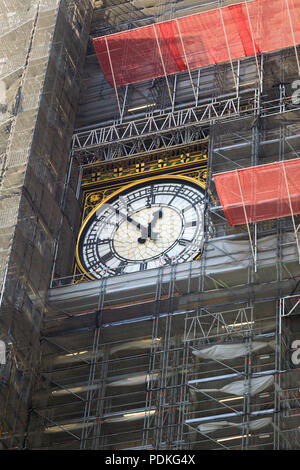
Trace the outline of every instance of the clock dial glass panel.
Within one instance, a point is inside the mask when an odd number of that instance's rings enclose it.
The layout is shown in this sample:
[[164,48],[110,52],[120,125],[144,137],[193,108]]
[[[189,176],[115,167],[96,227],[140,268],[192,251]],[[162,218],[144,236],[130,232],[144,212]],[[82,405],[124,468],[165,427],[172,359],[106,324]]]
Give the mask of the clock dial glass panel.
[[201,252],[204,236],[204,191],[200,186],[188,179],[174,177],[155,179],[145,182],[139,182],[113,194],[105,203],[100,205],[88,216],[79,236],[77,251],[77,260],[82,270],[90,277],[96,279],[109,275],[134,272],[155,268],[175,261],[179,263],[191,260]]

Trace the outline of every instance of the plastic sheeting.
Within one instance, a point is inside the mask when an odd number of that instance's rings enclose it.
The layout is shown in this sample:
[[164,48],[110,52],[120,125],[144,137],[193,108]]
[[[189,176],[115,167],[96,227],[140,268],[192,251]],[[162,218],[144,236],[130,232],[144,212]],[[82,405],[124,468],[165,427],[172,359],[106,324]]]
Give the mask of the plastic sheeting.
[[109,386],[114,386],[112,387],[119,386],[127,386],[134,385],[145,384],[150,381],[154,381],[158,379],[158,374],[156,373],[154,374],[145,374],[126,378],[115,381],[110,383]]
[[[208,273],[224,272],[232,271],[236,269],[240,270],[249,266],[249,259],[250,251],[249,240],[218,240],[210,239],[208,243],[206,263]],[[276,235],[269,236],[257,239],[257,261],[260,266],[274,265],[274,260],[277,255],[276,251],[278,242],[278,239]],[[295,241],[295,233],[287,232],[282,235],[281,242],[281,250],[283,262],[290,262],[298,259],[297,247]]]
[[105,418],[105,422],[107,423],[124,422],[129,422],[143,419],[147,416],[151,416],[151,415],[155,414],[155,410],[146,410],[148,411],[132,412],[127,412],[122,415],[115,416],[113,417]]
[[250,389],[250,395],[253,396],[259,393],[267,388],[274,383],[274,376],[270,375],[250,379],[250,384],[244,380],[235,381],[224,386],[220,388],[213,388],[199,389],[196,391],[208,393],[213,392],[221,392],[230,394],[238,396],[247,394]]
[[253,222],[278,218],[300,213],[300,158],[287,161],[274,163],[213,175],[220,202],[229,225],[231,226]]
[[152,340],[151,337],[150,339],[146,339],[127,342],[128,343],[119,344],[115,346],[110,349],[110,354],[114,354],[121,351],[128,350],[129,350],[150,349],[152,345],[159,344],[160,340],[160,338],[156,338]]
[[217,360],[228,360],[237,358],[259,350],[268,346],[272,346],[275,342],[266,343],[268,342],[259,342],[257,341],[250,344],[243,343],[229,344],[219,344],[210,346],[206,348],[202,348],[201,350],[193,350],[192,352],[196,357],[205,358],[209,358]]
[[94,46],[100,66],[106,79],[111,86],[120,86],[180,72],[253,55],[257,53],[268,52],[292,46],[300,43],[300,21],[298,12],[300,7],[300,0],[255,0],[241,3],[143,27],[93,39]]
[[[224,421],[213,422],[209,422],[204,424],[199,425],[197,428],[200,432],[202,432],[206,434],[212,432],[222,429],[230,427],[243,428],[245,425],[237,423],[226,421],[222,420]],[[268,417],[269,418],[262,418],[255,420],[249,422],[249,430],[253,431],[258,430],[270,424],[272,424],[272,418]]]

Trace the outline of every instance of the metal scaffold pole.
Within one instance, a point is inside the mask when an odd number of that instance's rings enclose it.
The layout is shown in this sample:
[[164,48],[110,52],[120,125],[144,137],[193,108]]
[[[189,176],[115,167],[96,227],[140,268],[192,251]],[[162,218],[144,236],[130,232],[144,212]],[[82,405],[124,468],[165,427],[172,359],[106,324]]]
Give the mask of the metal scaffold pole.
[[[100,286],[98,303],[95,318],[95,325],[93,333],[93,342],[91,354],[91,358],[85,403],[83,420],[83,424],[80,445],[80,449],[93,448],[95,431],[99,433],[99,426],[96,424],[99,422],[100,416],[93,416],[93,412],[95,407],[95,390],[93,386],[99,374],[99,349],[101,344],[102,312],[104,303],[106,284],[106,278],[104,278]],[[97,400],[96,412],[99,411],[99,404]]]

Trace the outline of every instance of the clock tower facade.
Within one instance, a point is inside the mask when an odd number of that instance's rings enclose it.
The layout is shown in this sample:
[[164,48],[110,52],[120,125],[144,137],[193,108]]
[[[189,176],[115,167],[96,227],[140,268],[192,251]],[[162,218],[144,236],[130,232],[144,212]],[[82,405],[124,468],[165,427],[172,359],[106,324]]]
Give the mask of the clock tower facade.
[[[21,76],[15,68],[0,70],[0,99],[3,88],[8,98],[16,90],[14,102],[0,108],[9,114],[9,137],[5,142],[5,160],[2,166],[0,187],[2,215],[16,213],[7,226],[3,217],[1,261],[2,284],[0,323],[1,366],[0,398],[5,405],[0,420],[0,434],[2,447],[62,450],[141,450],[164,451],[284,449],[299,449],[298,387],[299,299],[299,231],[297,163],[300,150],[299,105],[292,97],[299,66],[297,54],[298,28],[292,16],[300,1],[262,0],[223,2],[145,2],[46,0],[21,11],[32,18],[9,27],[13,14],[8,15],[6,34],[13,36],[19,27],[27,41]],[[0,129],[4,140],[8,123],[2,118]],[[285,160],[292,160],[295,170],[289,173]],[[37,96],[30,93],[37,82]],[[44,48],[36,47],[44,37]],[[268,16],[272,28],[263,21]]]

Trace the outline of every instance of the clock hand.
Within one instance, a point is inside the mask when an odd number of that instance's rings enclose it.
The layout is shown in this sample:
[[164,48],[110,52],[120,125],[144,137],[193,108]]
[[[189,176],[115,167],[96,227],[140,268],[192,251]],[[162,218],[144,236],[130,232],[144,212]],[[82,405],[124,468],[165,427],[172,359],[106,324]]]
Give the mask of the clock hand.
[[130,223],[137,227],[140,231],[141,230],[143,236],[146,233],[148,233],[148,228],[144,226],[138,222],[133,219],[129,216],[123,213],[117,209],[115,209],[115,212],[119,215],[120,215],[126,220]]
[[148,225],[148,237],[153,240],[157,239],[158,237],[158,233],[154,232],[152,232],[152,229],[156,223],[157,220],[162,218],[163,214],[162,209],[158,209],[153,215],[153,218],[151,222]]
[[158,218],[162,218],[162,210],[160,209],[153,214],[153,218],[152,220],[148,225],[148,227],[146,227],[140,223],[136,221],[129,216],[123,213],[119,210],[115,208],[115,212],[119,215],[120,215],[130,223],[137,227],[141,232],[141,237],[138,238],[138,242],[142,244],[145,243],[148,237],[152,240],[156,240],[158,238],[159,234],[155,232],[152,232],[151,228],[156,222]]
[[158,219],[162,218],[163,214],[161,209],[160,209],[153,213],[153,217],[151,222],[148,224],[148,228],[146,230],[146,234],[144,230],[142,230],[142,238],[141,236],[138,240],[139,243],[145,243],[147,238],[149,238],[152,240],[157,240],[157,239],[159,235],[157,232],[152,232],[152,229]]

